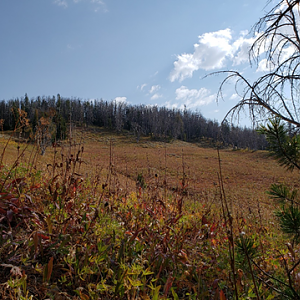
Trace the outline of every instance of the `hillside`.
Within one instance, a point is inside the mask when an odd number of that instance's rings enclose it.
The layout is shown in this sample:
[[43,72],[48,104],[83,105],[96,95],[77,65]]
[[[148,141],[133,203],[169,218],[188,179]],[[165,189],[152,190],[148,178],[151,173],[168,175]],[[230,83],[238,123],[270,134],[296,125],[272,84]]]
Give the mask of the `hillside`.
[[[59,95],[51,97],[39,96],[30,100],[26,93],[24,97],[0,101],[0,125],[3,130],[15,130],[19,125],[20,117],[29,121],[29,128],[23,133],[27,138],[31,134],[37,134],[37,128],[47,128],[51,141],[65,139],[69,136],[70,122],[72,126],[87,127],[99,127],[118,133],[131,132],[137,141],[142,137],[150,137],[154,140],[169,141],[176,139],[189,142],[201,142],[202,139],[209,139],[211,144],[221,143],[226,147],[261,149],[266,149],[266,142],[264,136],[257,133],[255,128],[251,128],[235,126],[229,122],[225,121],[220,123],[216,120],[211,120],[206,118],[200,112],[183,109],[185,110],[163,107],[142,105],[131,105],[125,102],[97,100],[90,101],[77,98],[62,97]],[[41,136],[41,132],[37,135]]]
[[[239,270],[239,290],[242,295],[251,295],[253,286],[243,252],[239,233],[243,232],[251,245],[254,259],[280,278],[285,275],[281,257],[271,254],[287,250],[274,218],[274,204],[265,193],[272,182],[286,182],[295,186],[299,185],[295,175],[284,171],[263,152],[220,150],[222,178],[221,182],[217,150],[181,141],[165,143],[142,137],[138,144],[133,134],[114,134],[110,131],[93,128],[77,128],[71,141],[64,141],[54,147],[48,147],[44,155],[40,156],[40,150],[29,144],[8,141],[3,135],[0,141],[4,155],[1,176],[1,204],[0,209],[2,234],[0,258],[1,262],[1,299],[209,299],[231,299],[234,289],[230,275],[232,249],[236,251],[235,265]],[[263,293],[270,298],[274,293],[266,286],[261,286]],[[224,206],[228,206],[231,220],[224,210]],[[261,272],[258,280],[267,280]],[[235,244],[228,242],[232,238]],[[257,267],[254,272],[260,272]]]

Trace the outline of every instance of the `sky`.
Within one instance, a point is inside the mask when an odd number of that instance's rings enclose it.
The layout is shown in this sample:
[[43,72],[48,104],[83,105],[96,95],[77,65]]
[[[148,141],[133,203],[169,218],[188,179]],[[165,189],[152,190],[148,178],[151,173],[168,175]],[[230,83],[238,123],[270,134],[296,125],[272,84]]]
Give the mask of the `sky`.
[[10,0],[0,0],[0,101],[24,96],[26,92],[29,97],[61,95],[63,97],[76,97],[84,100],[97,99],[123,101],[133,105],[139,104],[165,106],[169,108],[185,108],[200,112],[205,118],[221,121],[229,110],[239,100],[232,85],[225,86],[224,101],[216,102],[216,96],[223,76],[205,76],[210,73],[222,70],[236,70],[253,79],[265,70],[262,63],[258,69],[249,65],[248,58],[248,50],[253,40],[252,26],[264,15],[266,2],[261,0],[238,0],[216,1],[184,0]]

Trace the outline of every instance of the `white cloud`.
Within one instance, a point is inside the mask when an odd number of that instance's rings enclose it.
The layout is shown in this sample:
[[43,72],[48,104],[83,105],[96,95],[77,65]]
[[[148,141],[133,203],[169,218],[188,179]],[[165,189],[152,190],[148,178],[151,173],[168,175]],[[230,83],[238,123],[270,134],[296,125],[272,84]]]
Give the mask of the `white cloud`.
[[172,83],[176,80],[182,81],[184,79],[192,77],[194,71],[198,70],[199,69],[197,61],[194,59],[192,54],[183,54],[179,56],[177,56],[177,61],[174,62],[174,69],[171,73],[169,78]]
[[165,108],[173,109],[173,108],[177,109],[178,107],[178,103],[172,103],[171,101],[167,101],[161,106],[167,107]]
[[[93,10],[96,12],[101,8],[103,8],[103,6],[105,6],[105,2],[102,0],[73,0],[73,3],[78,4],[76,3],[83,2],[88,2],[93,4],[97,7]],[[54,3],[55,4],[63,7],[66,8],[68,7],[68,3],[67,0],[54,0],[53,4]],[[104,9],[104,12],[106,12],[108,11],[105,7]]]
[[250,46],[253,41],[253,37],[248,39],[244,36],[248,33],[246,31],[242,31],[239,38],[232,43],[232,31],[228,28],[220,31],[205,33],[199,37],[199,43],[194,44],[194,52],[177,55],[177,59],[174,63],[174,68],[170,74],[169,78],[172,83],[176,80],[182,81],[187,78],[191,78],[194,72],[200,69],[207,70],[205,71],[223,68],[226,64],[226,60],[231,60],[233,64],[238,65],[248,60],[248,51]]
[[282,58],[281,56],[282,61],[284,61],[291,57],[295,52],[296,51],[297,51],[299,50],[295,48],[294,45],[290,45],[289,47],[283,49],[282,52]]
[[205,88],[200,88],[199,90],[193,89],[189,89],[185,86],[181,86],[180,88],[176,89],[176,100],[180,100],[185,102],[183,103],[189,107],[189,108],[193,108],[199,106],[206,105],[210,103],[215,99],[216,95],[214,95],[210,94],[210,91]]
[[59,5],[57,6],[63,6],[61,7],[67,8],[68,6],[67,1],[65,0],[55,0],[54,3],[55,4]]
[[185,86],[181,86],[181,87],[176,89],[175,93],[177,102],[173,103],[169,101],[164,104],[166,107],[171,108],[178,108],[183,109],[185,105],[188,109],[195,109],[201,106],[207,105],[212,102],[216,99],[216,95],[215,94],[211,94],[209,90],[205,88],[200,88],[199,90],[195,89],[189,89]]
[[91,0],[91,3],[96,3],[97,4],[104,5],[105,4],[104,1],[100,0]]
[[151,86],[151,87],[149,91],[150,95],[151,94],[157,91],[161,88],[159,85],[155,85]]
[[[90,0],[87,2],[90,2],[96,4],[104,5],[105,4],[104,1],[100,0]],[[73,0],[74,3],[78,3],[82,1],[85,1],[83,0]]]
[[249,51],[251,46],[257,37],[247,38],[245,38],[245,35],[249,33],[246,31],[242,31],[241,33],[241,37],[240,37],[232,44],[234,55],[232,59],[233,61],[233,65],[235,66],[249,61]]
[[234,95],[233,93],[229,99],[232,100],[236,100],[240,98],[238,95],[239,94],[234,93]]
[[116,101],[118,103],[122,103],[127,102],[127,97],[117,97],[113,100]]
[[151,98],[151,100],[156,100],[154,99],[162,98],[162,95],[160,94],[155,93]]
[[108,9],[107,9],[104,1],[100,0],[90,0],[91,2],[92,3],[96,5],[96,8],[95,6],[94,12],[99,12],[97,11],[101,10],[105,13],[109,12],[108,11]]
[[[274,52],[273,57],[273,58],[275,61],[279,61],[281,63],[287,60],[291,57],[292,57],[296,50],[294,45],[290,45],[285,48],[283,48],[279,53],[279,50]],[[276,67],[274,63],[266,58],[264,58],[259,61],[256,72],[269,72],[275,69],[275,67]],[[280,54],[280,58],[279,56]]]
[[146,83],[142,84],[141,86],[137,86],[137,89],[140,89],[142,92],[143,90],[147,85]]
[[270,70],[274,69],[275,65],[271,62],[266,59],[262,59],[258,64],[257,70],[255,71],[259,72],[263,72],[272,71]]

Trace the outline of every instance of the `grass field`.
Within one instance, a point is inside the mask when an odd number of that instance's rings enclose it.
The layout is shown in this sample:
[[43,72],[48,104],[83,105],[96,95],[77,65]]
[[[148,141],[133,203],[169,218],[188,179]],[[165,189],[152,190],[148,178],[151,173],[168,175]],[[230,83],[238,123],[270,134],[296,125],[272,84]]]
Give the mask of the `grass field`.
[[[40,156],[39,151],[31,145],[14,141],[8,143],[5,135],[0,138],[1,151],[5,148],[1,178],[1,217],[0,262],[2,267],[0,285],[1,299],[227,299],[252,299],[279,299],[291,285],[295,291],[298,287],[297,268],[293,269],[293,285],[286,281],[285,269],[296,261],[299,255],[296,249],[289,251],[285,244],[287,240],[281,235],[274,213],[276,206],[266,193],[272,183],[287,183],[295,188],[299,187],[298,174],[285,171],[263,151],[221,149],[219,161],[217,149],[179,141],[166,143],[143,137],[137,144],[132,134],[116,134],[95,128],[77,128],[70,142],[63,142],[57,148],[49,147],[44,156]],[[252,254],[243,252],[245,240]]]
[[[133,136],[113,135],[107,132],[78,131],[75,137],[77,141],[82,141],[85,148],[83,158],[86,162],[83,173],[95,172],[95,165],[103,171],[102,179],[107,177],[105,176],[111,161],[121,189],[128,192],[135,191],[138,174],[142,174],[146,182],[151,186],[158,180],[162,189],[165,178],[168,191],[175,191],[180,189],[183,176],[185,175],[187,198],[200,202],[204,195],[214,195],[219,192],[218,174],[220,171],[217,150],[199,145],[176,140],[170,143],[152,141],[148,138],[144,138],[137,144]],[[261,151],[222,149],[220,153],[222,175],[227,196],[232,204],[232,209],[241,212],[257,211],[257,203],[264,207],[266,215],[270,215],[270,208],[272,211],[273,203],[266,193],[272,183],[286,183],[297,188],[299,185],[298,174],[286,171],[274,160],[268,157],[268,152]]]

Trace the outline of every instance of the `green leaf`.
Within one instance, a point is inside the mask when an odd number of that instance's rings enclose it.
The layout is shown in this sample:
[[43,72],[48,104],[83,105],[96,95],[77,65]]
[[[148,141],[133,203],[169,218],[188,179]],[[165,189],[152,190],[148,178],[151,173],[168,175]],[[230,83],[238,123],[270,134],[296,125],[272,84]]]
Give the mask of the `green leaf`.
[[173,287],[171,289],[172,295],[174,299],[175,300],[179,300],[179,298]]

